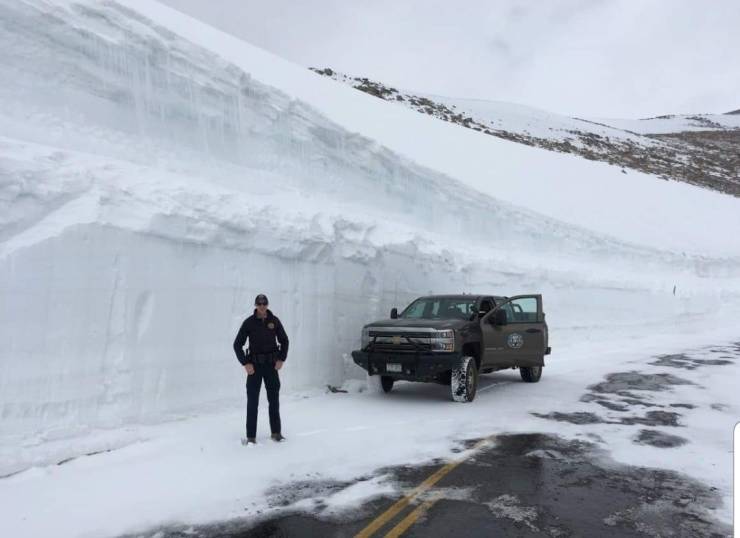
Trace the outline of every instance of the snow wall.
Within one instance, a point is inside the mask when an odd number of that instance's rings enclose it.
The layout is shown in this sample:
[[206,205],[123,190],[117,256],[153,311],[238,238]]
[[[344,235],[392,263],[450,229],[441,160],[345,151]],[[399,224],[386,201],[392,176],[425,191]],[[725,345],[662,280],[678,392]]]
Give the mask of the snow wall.
[[[128,423],[157,421],[224,405],[242,405],[244,378],[230,345],[256,294],[264,291],[291,338],[291,351],[282,382],[286,390],[335,384],[360,373],[348,356],[357,346],[362,325],[426,292],[543,293],[555,352],[568,341],[598,338],[616,327],[658,330],[677,315],[721,315],[738,297],[738,260],[694,256],[626,243],[496,200],[450,177],[422,167],[371,140],[342,128],[308,105],[254,79],[249,72],[117,3],[0,0],[0,126],[0,368],[0,410],[3,444],[26,438],[45,440]],[[327,91],[355,91],[326,80]],[[543,154],[532,147],[533,160]]]

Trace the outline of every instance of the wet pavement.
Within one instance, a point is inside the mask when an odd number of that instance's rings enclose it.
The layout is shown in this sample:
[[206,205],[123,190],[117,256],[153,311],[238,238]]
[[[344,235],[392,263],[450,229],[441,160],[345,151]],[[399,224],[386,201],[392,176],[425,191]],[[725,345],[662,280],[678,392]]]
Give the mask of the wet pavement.
[[[657,356],[648,365],[670,369],[674,372],[617,372],[606,375],[602,381],[588,387],[580,402],[593,406],[593,411],[531,413],[541,419],[584,425],[584,439],[569,440],[553,435],[534,433],[497,435],[445,474],[428,489],[411,498],[402,496],[451,465],[441,460],[427,465],[379,469],[373,476],[383,476],[397,486],[398,497],[381,497],[340,515],[319,518],[311,514],[327,513],[322,499],[353,484],[323,480],[319,477],[268,492],[270,511],[256,517],[200,527],[166,527],[145,535],[160,537],[287,537],[291,536],[352,537],[376,523],[370,536],[440,536],[596,536],[603,537],[656,536],[731,537],[731,527],[715,519],[711,511],[722,506],[722,497],[716,489],[674,471],[625,465],[615,462],[603,448],[603,439],[596,433],[588,433],[589,424],[611,424],[634,429],[631,442],[667,450],[690,443],[682,422],[682,414],[696,405],[674,400],[672,387],[696,384],[677,374],[701,368],[720,367],[740,359],[740,343],[708,350],[718,359],[697,358],[686,354]],[[478,440],[473,439],[460,442],[459,452],[472,447]],[[388,509],[401,505],[402,509],[386,520],[381,519]],[[726,404],[712,404],[711,408],[722,412]],[[290,508],[302,501],[301,512]],[[366,475],[353,483],[372,479]],[[677,433],[661,432],[657,426]]]
[[[434,504],[402,535],[407,536],[547,536],[556,537],[579,536],[620,537],[631,536],[731,536],[731,528],[713,519],[708,510],[721,506],[722,499],[715,489],[674,472],[616,464],[594,443],[580,440],[570,441],[544,434],[497,435],[494,447],[481,450],[455,468],[405,510],[377,531],[373,536],[383,536],[414,508],[435,497]],[[367,504],[360,510],[339,518],[321,519],[302,513],[286,513],[261,521],[235,521],[228,524],[160,530],[157,537],[304,537],[349,537],[355,535],[398,500],[384,498]],[[405,488],[414,488],[440,468],[439,464],[381,470]],[[312,485],[272,493],[287,503],[303,498],[318,496],[345,485],[319,482]]]
[[[656,427],[682,427],[681,411],[695,409],[695,405],[683,402],[660,403],[653,398],[653,393],[666,392],[677,386],[698,386],[694,382],[669,372],[643,372],[632,371],[607,374],[602,382],[589,386],[588,391],[580,397],[581,402],[595,404],[610,411],[627,414],[624,416],[604,416],[597,411],[580,411],[574,412],[554,411],[546,414],[532,413],[535,417],[580,425],[604,424],[623,425],[640,425]],[[648,365],[690,371],[705,367],[725,366],[740,359],[740,342],[699,351],[700,358],[687,353],[656,356]],[[677,434],[671,434],[651,429],[642,429],[633,438],[634,444],[649,445],[661,448],[670,448],[687,444],[689,440]],[[709,407],[716,411],[724,411],[729,407],[725,404],[715,403]],[[640,415],[634,415],[640,409],[651,409]],[[706,359],[707,354],[717,355],[717,359]]]

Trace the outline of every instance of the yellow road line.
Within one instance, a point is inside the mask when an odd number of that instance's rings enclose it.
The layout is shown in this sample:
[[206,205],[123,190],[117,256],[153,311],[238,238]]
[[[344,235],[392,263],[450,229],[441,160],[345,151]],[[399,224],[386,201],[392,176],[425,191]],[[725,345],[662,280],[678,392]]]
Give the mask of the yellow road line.
[[432,497],[420,505],[408,515],[386,534],[384,538],[398,538],[438,501],[441,497],[441,492],[435,492]]
[[435,485],[440,480],[452,470],[474,454],[477,450],[489,441],[492,436],[481,440],[472,447],[467,455],[454,462],[448,463],[439,469],[408,494],[402,498],[380,515],[357,534],[356,533],[355,538],[368,538],[371,536],[408,506],[412,500]]

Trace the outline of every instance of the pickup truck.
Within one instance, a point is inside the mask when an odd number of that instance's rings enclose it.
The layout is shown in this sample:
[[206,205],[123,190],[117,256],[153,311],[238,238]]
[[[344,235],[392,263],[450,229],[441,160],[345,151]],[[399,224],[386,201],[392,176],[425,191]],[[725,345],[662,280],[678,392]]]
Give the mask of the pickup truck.
[[362,327],[361,349],[351,352],[354,362],[367,371],[369,382],[384,392],[390,392],[396,379],[449,384],[452,400],[470,403],[475,398],[479,374],[510,368],[518,368],[523,382],[538,382],[541,376],[545,356],[551,352],[548,342],[548,329],[542,307],[542,295],[522,295],[512,297],[462,294],[418,297],[400,313],[393,307],[389,320],[376,321]]

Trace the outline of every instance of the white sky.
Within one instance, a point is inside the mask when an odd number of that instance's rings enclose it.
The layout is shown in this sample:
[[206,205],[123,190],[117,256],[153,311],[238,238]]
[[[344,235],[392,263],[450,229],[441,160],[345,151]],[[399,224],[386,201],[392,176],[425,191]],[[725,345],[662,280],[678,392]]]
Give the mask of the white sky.
[[560,0],[556,1],[472,0],[374,0],[361,1],[321,0],[213,0],[161,0],[167,4],[303,66],[330,67],[349,74],[367,76],[401,88],[428,93],[522,103],[570,115],[598,117],[643,117],[671,113],[724,112],[740,108],[740,0],[695,1],[691,0]]

